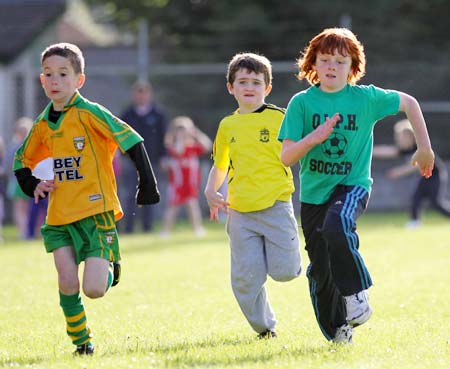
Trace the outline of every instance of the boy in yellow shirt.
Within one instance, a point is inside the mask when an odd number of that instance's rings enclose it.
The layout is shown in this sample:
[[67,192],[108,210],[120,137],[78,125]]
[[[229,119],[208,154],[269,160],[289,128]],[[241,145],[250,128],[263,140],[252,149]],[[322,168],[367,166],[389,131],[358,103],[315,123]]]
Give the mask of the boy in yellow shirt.
[[[292,173],[289,167],[284,166],[280,161],[281,143],[276,139],[284,114],[284,109],[265,103],[265,97],[270,93],[272,86],[271,64],[267,58],[253,53],[236,54],[229,63],[227,77],[227,86],[229,93],[235,97],[239,107],[234,113],[224,118],[220,123],[214,144],[213,155],[214,164],[211,169],[205,191],[212,220],[218,220],[219,209],[227,213],[227,232],[230,240],[231,256],[231,273],[232,289],[241,309],[252,328],[257,332],[259,338],[276,338],[275,327],[277,322],[268,299],[264,285],[268,275],[277,281],[288,281],[299,276],[301,269],[298,229],[290,196],[294,190]],[[226,200],[218,191],[228,174],[228,195]]]
[[[120,277],[119,250],[116,221],[123,216],[118,197],[112,162],[116,148],[129,154],[137,169],[139,181],[136,197],[137,205],[156,204],[160,198],[153,172],[141,136],[129,126],[112,115],[107,109],[84,98],[78,92],[85,82],[84,59],[81,50],[75,45],[67,43],[51,45],[42,52],[41,59],[42,70],[40,81],[47,96],[51,101],[35,121],[31,130],[21,147],[16,151],[13,168],[17,179],[23,191],[37,202],[49,195],[49,205],[46,221],[41,230],[46,250],[53,253],[58,279],[60,302],[67,323],[67,333],[76,347],[75,354],[86,355],[93,354],[94,350],[83,304],[81,300],[78,273],[79,264],[84,260],[83,290],[85,295],[91,298],[101,298],[111,286],[117,284]],[[49,157],[53,158],[54,179],[42,181],[32,175],[32,171],[38,162]]]

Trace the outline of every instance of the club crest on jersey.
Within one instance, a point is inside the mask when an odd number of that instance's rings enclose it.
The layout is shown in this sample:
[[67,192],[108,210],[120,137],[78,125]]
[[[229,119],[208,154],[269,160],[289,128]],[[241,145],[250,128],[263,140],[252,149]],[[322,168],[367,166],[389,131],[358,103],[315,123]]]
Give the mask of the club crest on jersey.
[[110,245],[114,243],[115,239],[115,235],[117,234],[113,231],[107,231],[109,232],[104,232],[105,239],[107,243],[108,244]]
[[264,142],[265,143],[269,142],[270,138],[270,133],[268,129],[264,128],[261,130],[260,131],[260,142]]
[[80,152],[84,149],[85,145],[85,137],[83,136],[79,137],[75,137],[73,138],[73,142],[75,149],[79,152]]

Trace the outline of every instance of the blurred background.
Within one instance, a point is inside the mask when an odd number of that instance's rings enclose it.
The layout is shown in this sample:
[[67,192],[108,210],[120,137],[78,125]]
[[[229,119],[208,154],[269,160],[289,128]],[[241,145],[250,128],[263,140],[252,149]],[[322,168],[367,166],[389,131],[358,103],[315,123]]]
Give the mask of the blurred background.
[[[0,0],[0,134],[7,144],[11,139],[15,121],[24,115],[34,119],[48,103],[39,82],[40,54],[45,47],[54,42],[71,42],[79,45],[85,55],[87,82],[80,92],[87,98],[103,105],[118,115],[130,104],[132,83],[138,78],[151,80],[155,97],[170,119],[178,115],[189,115],[198,127],[213,139],[220,119],[236,108],[235,100],[226,92],[225,81],[226,65],[235,52],[246,51],[262,53],[272,61],[274,76],[272,93],[266,101],[285,107],[292,95],[309,86],[295,78],[295,61],[310,39],[324,28],[340,26],[351,28],[364,45],[368,62],[366,76],[359,82],[403,91],[416,97],[422,106],[434,148],[447,163],[450,159],[450,58],[450,0],[317,0],[313,1],[291,0],[129,0],[119,1],[97,0]],[[375,181],[369,211],[406,209],[414,184],[410,179],[388,180],[385,175],[386,169],[395,163],[391,161],[373,160],[373,173]],[[404,116],[395,116],[378,123],[375,130],[375,144],[391,144],[393,123]],[[205,179],[211,163],[206,155],[201,161]],[[10,219],[7,206],[6,222]]]

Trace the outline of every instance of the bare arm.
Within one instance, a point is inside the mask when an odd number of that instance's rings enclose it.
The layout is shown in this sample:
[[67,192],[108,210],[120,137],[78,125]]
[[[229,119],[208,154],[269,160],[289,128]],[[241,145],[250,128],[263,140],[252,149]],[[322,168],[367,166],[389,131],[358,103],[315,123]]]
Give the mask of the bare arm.
[[210,152],[212,148],[212,141],[207,135],[197,128],[195,127],[194,129],[193,136],[197,141],[199,143],[202,145],[205,151]]
[[374,158],[385,159],[390,159],[397,158],[399,155],[399,150],[396,146],[392,145],[374,145],[373,148],[373,156]]
[[208,205],[210,209],[210,219],[218,221],[219,217],[219,209],[226,213],[229,203],[225,200],[223,195],[218,191],[225,179],[227,174],[227,170],[218,168],[214,164],[210,171],[204,193],[207,200]]
[[283,165],[290,166],[298,162],[302,158],[316,145],[326,140],[333,131],[335,125],[339,119],[339,115],[336,113],[331,118],[327,118],[325,122],[317,127],[317,128],[302,139],[296,142],[288,139],[283,140],[280,158]]
[[434,165],[434,153],[432,149],[426,125],[420,106],[415,98],[403,92],[399,92],[400,98],[400,109],[398,110],[405,112],[406,115],[412,126],[416,140],[417,146],[417,150],[412,159],[412,163],[415,167],[417,164],[423,177],[430,178]]
[[387,171],[387,176],[392,179],[396,179],[405,176],[409,175],[417,171],[417,167],[415,167],[409,164],[404,164],[392,168]]

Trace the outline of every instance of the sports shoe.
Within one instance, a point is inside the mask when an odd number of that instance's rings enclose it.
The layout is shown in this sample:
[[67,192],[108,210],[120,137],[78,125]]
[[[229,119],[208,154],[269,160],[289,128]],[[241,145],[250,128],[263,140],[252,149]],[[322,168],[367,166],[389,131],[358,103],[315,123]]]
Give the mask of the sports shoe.
[[348,324],[345,324],[337,328],[334,338],[332,340],[333,343],[340,344],[352,344],[353,327]]
[[409,221],[405,224],[405,228],[408,229],[416,229],[420,227],[421,225],[421,221],[416,219],[414,219]]
[[371,316],[372,310],[368,302],[369,297],[367,290],[363,290],[350,296],[344,296],[345,298],[347,314],[346,319],[349,324],[353,327],[356,327],[366,322]]
[[73,353],[74,356],[91,355],[95,354],[94,353],[94,346],[91,342],[87,344],[78,345],[77,344],[76,349]]
[[277,338],[277,335],[275,331],[268,329],[258,334],[257,338],[260,339],[268,339]]
[[118,284],[120,280],[121,274],[121,266],[119,261],[111,263],[113,264],[113,281],[111,285],[111,287],[112,287]]

